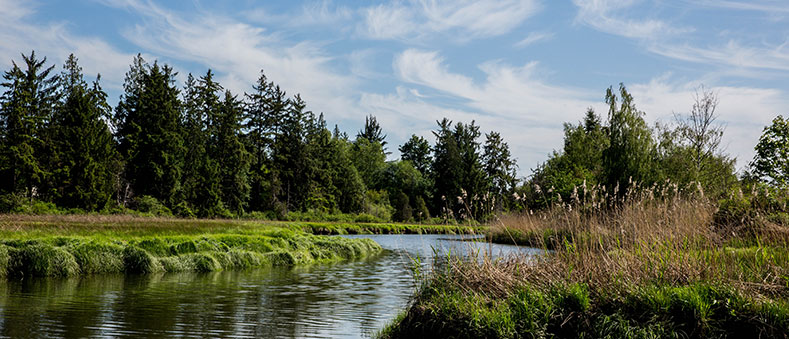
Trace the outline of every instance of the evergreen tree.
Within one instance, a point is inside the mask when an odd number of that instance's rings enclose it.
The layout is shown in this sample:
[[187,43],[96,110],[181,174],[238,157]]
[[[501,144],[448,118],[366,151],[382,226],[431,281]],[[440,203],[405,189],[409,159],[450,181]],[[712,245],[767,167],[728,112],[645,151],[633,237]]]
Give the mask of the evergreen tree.
[[467,125],[459,123],[451,130],[451,122],[446,118],[439,122],[439,130],[433,133],[437,139],[434,149],[433,165],[432,169],[435,193],[434,198],[437,209],[445,208],[440,215],[451,212],[454,217],[462,219],[471,219],[485,216],[485,212],[480,202],[486,191],[486,179],[479,151],[480,145],[477,140],[480,135],[479,128],[473,122]]
[[53,173],[56,202],[59,206],[83,208],[89,210],[100,210],[108,205],[115,190],[115,178],[118,168],[118,155],[108,126],[106,122],[110,117],[110,107],[106,100],[107,95],[99,86],[99,76],[90,88],[85,81],[76,57],[72,54],[65,63],[60,85],[64,101],[55,112],[52,122],[53,144],[58,161]]
[[[286,210],[300,210],[305,209],[309,191],[306,169],[307,165],[306,128],[305,123],[312,112],[305,111],[306,105],[297,94],[293,100],[287,100],[287,113],[278,128],[272,152],[273,168],[281,184],[279,201],[285,202]],[[279,92],[278,87],[274,92]]]
[[401,159],[405,161],[410,161],[415,168],[420,171],[423,175],[427,176],[429,171],[432,160],[430,153],[431,153],[431,148],[428,141],[422,137],[412,135],[410,139],[398,148],[401,153]]
[[282,191],[282,186],[278,171],[274,169],[274,146],[282,146],[276,141],[281,132],[283,122],[286,116],[289,102],[286,98],[286,93],[273,83],[268,81],[265,75],[261,70],[261,74],[251,94],[246,94],[245,115],[245,121],[244,128],[247,134],[245,139],[251,156],[250,173],[250,199],[249,206],[251,210],[284,210],[283,206],[278,199]]
[[483,154],[484,170],[489,182],[488,192],[491,194],[485,196],[486,202],[496,210],[500,211],[509,206],[506,202],[511,202],[512,195],[517,184],[516,172],[517,166],[511,155],[508,144],[504,142],[499,133],[495,132],[486,134],[486,141]]
[[356,138],[358,139],[363,138],[367,140],[372,143],[376,143],[380,144],[382,149],[385,154],[387,154],[386,149],[387,142],[385,141],[386,135],[384,135],[382,130],[375,116],[371,115],[365,117],[365,124],[363,129],[358,132]]
[[24,70],[12,61],[12,68],[4,73],[2,86],[6,89],[2,96],[2,111],[0,111],[0,121],[2,128],[0,150],[0,191],[13,194],[22,194],[30,199],[38,195],[38,191],[49,175],[47,166],[52,153],[48,127],[58,100],[57,85],[58,77],[50,74],[55,66],[45,67],[46,58],[38,60],[34,51],[29,56],[22,55],[24,63]]
[[249,197],[249,169],[250,157],[242,141],[241,126],[243,115],[243,107],[241,102],[227,90],[225,96],[218,111],[219,115],[214,123],[215,140],[213,147],[215,160],[219,167],[219,176],[222,190],[221,195],[224,206],[237,215],[243,214]]
[[125,92],[120,101],[116,113],[116,119],[119,119],[118,138],[121,142],[120,149],[126,159],[125,170],[125,177],[134,193],[139,196],[149,195],[171,206],[177,203],[177,194],[179,193],[184,149],[180,121],[178,91],[174,84],[175,72],[168,66],[160,67],[156,62],[151,66],[147,66],[141,56],[136,57],[126,77]]

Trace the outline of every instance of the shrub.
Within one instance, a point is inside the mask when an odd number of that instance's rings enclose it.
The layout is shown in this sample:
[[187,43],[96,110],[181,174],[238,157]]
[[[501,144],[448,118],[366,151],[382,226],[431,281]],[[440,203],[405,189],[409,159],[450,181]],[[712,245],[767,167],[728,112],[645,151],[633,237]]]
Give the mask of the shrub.
[[135,199],[136,210],[140,212],[147,213],[157,216],[171,216],[172,212],[158,200],[152,196],[144,195]]

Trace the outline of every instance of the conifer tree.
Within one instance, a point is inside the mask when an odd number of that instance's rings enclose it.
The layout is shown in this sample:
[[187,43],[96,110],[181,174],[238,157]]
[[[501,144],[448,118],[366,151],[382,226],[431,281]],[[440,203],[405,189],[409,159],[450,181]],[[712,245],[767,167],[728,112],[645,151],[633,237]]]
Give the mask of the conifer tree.
[[506,202],[511,202],[511,197],[517,184],[516,172],[517,166],[511,155],[508,144],[504,142],[501,136],[498,132],[490,132],[486,137],[483,156],[484,170],[488,180],[489,186],[488,191],[489,195],[485,195],[485,202],[489,204],[497,211],[500,211],[507,207]]
[[149,195],[171,206],[178,203],[184,148],[180,122],[178,91],[174,83],[175,72],[168,66],[159,66],[156,61],[152,66],[147,66],[141,57],[137,55],[126,77],[125,90],[116,111],[116,117],[119,121],[118,136],[121,152],[126,159],[124,176],[136,196]]
[[363,129],[358,132],[356,138],[363,138],[367,140],[372,143],[376,143],[380,144],[382,149],[385,154],[387,154],[386,149],[387,142],[385,141],[386,137],[381,128],[374,115],[368,115],[365,119],[365,124]]
[[106,100],[107,95],[99,85],[100,75],[90,87],[85,81],[76,57],[72,54],[65,63],[60,85],[64,100],[55,112],[52,122],[53,145],[58,161],[53,169],[53,180],[55,191],[55,201],[59,206],[83,208],[89,210],[98,210],[108,206],[115,190],[115,178],[118,168],[118,156],[112,136],[106,121],[110,118],[110,107]]
[[422,137],[412,135],[411,138],[398,148],[401,153],[401,159],[405,161],[410,161],[414,167],[418,170],[425,176],[427,176],[430,168],[430,165],[432,161],[430,153],[431,153],[431,148],[428,141]]
[[250,157],[242,141],[241,126],[243,115],[243,107],[241,102],[227,90],[218,112],[218,115],[214,123],[214,137],[213,148],[214,158],[219,167],[219,176],[221,187],[221,196],[224,206],[237,215],[243,214],[249,197],[249,169]]
[[21,194],[28,198],[38,195],[38,191],[49,175],[47,167],[52,151],[49,145],[48,125],[58,101],[57,85],[58,77],[50,74],[55,66],[45,67],[46,58],[38,60],[34,51],[28,56],[22,55],[25,69],[21,68],[13,61],[12,68],[4,73],[2,86],[6,89],[2,96],[2,111],[0,111],[0,122],[2,127],[0,149],[0,191],[13,194]]

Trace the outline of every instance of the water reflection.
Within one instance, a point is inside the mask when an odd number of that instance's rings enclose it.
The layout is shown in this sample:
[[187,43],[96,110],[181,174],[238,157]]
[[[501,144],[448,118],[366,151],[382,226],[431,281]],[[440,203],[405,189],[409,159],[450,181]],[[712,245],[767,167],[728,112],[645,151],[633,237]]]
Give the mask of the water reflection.
[[387,323],[406,305],[414,287],[409,267],[417,256],[425,266],[430,264],[433,255],[465,255],[481,250],[500,255],[515,251],[534,254],[532,250],[470,242],[457,241],[462,237],[437,235],[370,235],[386,249],[382,254],[361,261],[324,265],[203,273],[176,273],[138,276],[102,275],[65,279],[29,279],[18,281],[0,282],[0,337],[142,337],[174,336],[249,337],[357,337],[370,335]]

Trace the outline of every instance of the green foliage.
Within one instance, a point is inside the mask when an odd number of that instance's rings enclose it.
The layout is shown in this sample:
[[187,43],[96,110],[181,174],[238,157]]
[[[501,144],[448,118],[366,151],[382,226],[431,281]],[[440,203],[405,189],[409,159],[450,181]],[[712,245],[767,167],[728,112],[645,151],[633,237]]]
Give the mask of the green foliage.
[[180,121],[180,102],[178,98],[178,90],[174,84],[175,72],[168,66],[159,66],[157,62],[149,67],[141,57],[137,56],[130,70],[127,74],[124,86],[125,92],[116,110],[116,118],[120,124],[117,137],[120,141],[120,151],[126,160],[125,177],[135,195],[150,195],[171,206],[176,204],[179,190],[183,164],[182,156],[185,152],[182,134],[179,129]]
[[50,174],[48,170],[50,138],[47,127],[58,101],[57,85],[58,77],[50,74],[55,66],[45,67],[46,58],[38,60],[34,51],[28,56],[22,55],[25,69],[20,68],[13,60],[11,70],[4,73],[1,86],[6,89],[0,100],[0,191],[12,194],[22,194],[29,198],[44,192],[37,190]]
[[518,182],[516,175],[517,166],[511,155],[508,144],[503,139],[499,133],[495,132],[490,132],[486,137],[482,159],[485,173],[489,182],[489,187],[485,196],[483,203],[489,206],[495,211],[500,212],[514,205],[513,196],[514,190]]
[[480,218],[485,217],[490,211],[485,209],[482,203],[488,185],[479,150],[480,145],[477,139],[480,135],[479,127],[473,123],[469,124],[458,123],[452,130],[452,122],[444,118],[439,124],[439,131],[433,132],[437,139],[434,149],[434,159],[432,172],[434,185],[434,202],[439,214],[462,220]]
[[365,123],[364,128],[357,133],[356,140],[364,139],[372,143],[376,143],[380,144],[382,150],[386,155],[386,146],[387,142],[385,140],[386,136],[383,132],[375,116],[371,115],[365,117]]
[[152,196],[144,195],[136,198],[134,202],[136,210],[145,213],[156,216],[168,216],[172,215],[170,209],[168,208],[157,199]]
[[750,164],[754,174],[761,178],[767,179],[771,183],[778,186],[785,187],[789,186],[789,120],[784,119],[782,115],[774,118],[771,125],[766,127],[755,148],[756,153],[753,160]]
[[503,298],[497,298],[471,290],[460,290],[440,280],[433,280],[414,305],[381,332],[381,338],[433,337],[560,338],[592,337],[597,338],[656,338],[682,336],[703,338],[733,335],[739,337],[782,336],[789,328],[789,309],[785,303],[768,300],[753,300],[729,288],[717,285],[701,284],[673,287],[652,285],[620,291],[591,293],[583,284],[553,285],[546,289],[528,285],[520,286]]
[[401,159],[404,161],[409,161],[423,176],[428,177],[432,161],[431,152],[432,150],[430,145],[427,140],[422,137],[412,135],[409,140],[399,147],[399,151],[401,152]]
[[59,206],[84,209],[94,211],[103,209],[112,201],[112,195],[116,192],[115,176],[119,168],[119,157],[110,131],[105,121],[110,118],[111,109],[106,100],[107,95],[101,88],[97,79],[90,88],[85,82],[75,55],[70,55],[64,67],[61,88],[64,100],[54,113],[52,131],[54,151],[56,155],[52,176],[49,186],[54,200]]
[[380,173],[385,165],[386,156],[382,145],[376,141],[371,141],[362,137],[358,137],[353,143],[351,150],[351,158],[364,183],[368,188],[377,187]]
[[619,98],[614,92],[612,88],[607,89],[606,102],[609,106],[608,121],[608,130],[609,142],[608,146],[603,152],[604,175],[606,179],[605,183],[611,188],[619,187],[618,194],[623,195],[627,188],[634,182],[649,183],[654,182],[654,159],[656,155],[655,143],[651,132],[643,118],[644,113],[636,109],[633,98],[627,91],[624,85],[620,83]]
[[0,277],[59,276],[70,276],[80,274],[109,273],[123,273],[144,274],[160,272],[194,271],[203,272],[229,269],[265,266],[289,266],[315,262],[357,259],[377,253],[382,249],[373,241],[366,239],[325,238],[306,234],[300,231],[267,228],[265,232],[258,228],[253,228],[246,231],[227,229],[211,234],[204,233],[175,235],[160,234],[137,237],[124,234],[57,237],[24,235],[15,240],[3,239],[0,243]]

